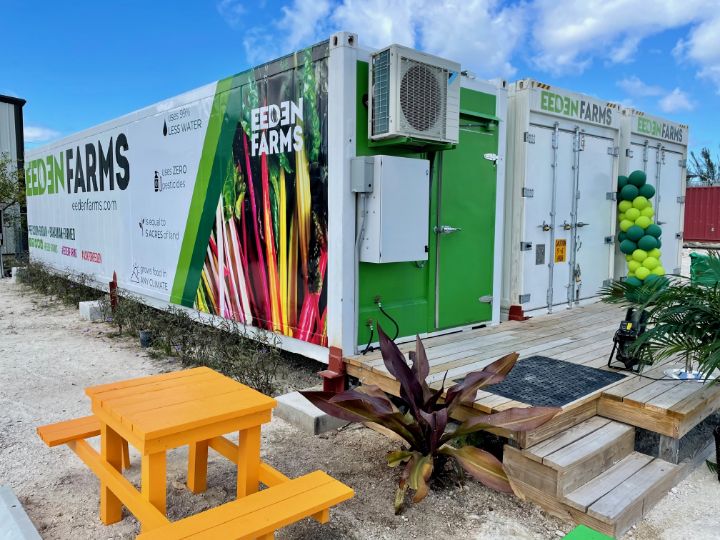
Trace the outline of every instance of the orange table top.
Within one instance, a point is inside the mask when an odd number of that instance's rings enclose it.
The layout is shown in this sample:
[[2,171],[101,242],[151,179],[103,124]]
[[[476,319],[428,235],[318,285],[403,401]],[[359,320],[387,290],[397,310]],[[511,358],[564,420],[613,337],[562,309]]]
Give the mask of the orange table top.
[[192,369],[110,383],[87,388],[85,392],[91,398],[93,407],[99,407],[112,418],[122,424],[143,440],[147,440],[222,421],[271,410],[276,406],[276,400],[206,367]]

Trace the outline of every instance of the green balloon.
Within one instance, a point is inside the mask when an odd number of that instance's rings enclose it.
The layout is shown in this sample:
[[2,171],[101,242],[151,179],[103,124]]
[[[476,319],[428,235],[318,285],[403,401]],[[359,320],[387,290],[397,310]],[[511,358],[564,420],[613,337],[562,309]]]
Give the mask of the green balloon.
[[618,208],[619,212],[623,213],[632,208],[632,202],[629,200],[623,200],[618,204]]
[[641,210],[641,215],[646,217],[651,218],[653,217],[655,213],[653,208],[651,207],[653,206],[647,206],[647,207]]
[[647,252],[651,251],[657,247],[657,240],[654,236],[648,235],[644,235],[637,243],[639,248]]
[[628,285],[636,287],[638,287],[642,285],[642,283],[638,278],[634,277],[628,277],[625,281]]
[[633,222],[625,219],[621,221],[620,222],[619,226],[621,230],[621,231],[626,232],[632,225],[633,227]]
[[634,208],[639,209],[637,210],[642,210],[646,208],[651,205],[650,204],[646,197],[640,196],[638,196],[634,198],[632,203]]
[[634,224],[638,226],[644,230],[648,228],[652,223],[651,219],[645,216],[641,216],[635,220]]
[[655,274],[651,273],[645,278],[645,283],[647,284],[651,284],[659,280],[660,278],[661,277]]
[[634,273],[640,268],[640,267],[644,265],[634,260],[632,260],[627,263],[629,272]]
[[628,239],[626,239],[620,242],[620,251],[627,255],[631,255],[638,247],[636,243]]
[[662,243],[660,238],[656,238],[657,242],[656,248],[659,249],[662,247]]
[[660,237],[662,233],[662,231],[661,227],[656,224],[650,224],[645,231],[645,233],[652,236],[656,238]]
[[658,276],[663,276],[665,275],[665,271],[663,267],[662,266],[658,266],[652,270],[652,273]]
[[628,184],[628,177],[623,175],[620,175],[618,178],[618,189],[622,189],[624,186]]
[[639,194],[642,196],[647,197],[645,198],[650,199],[655,195],[656,191],[655,188],[651,185],[650,184],[646,184],[642,186],[641,186],[639,190]]
[[646,173],[640,170],[636,170],[631,173],[628,177],[628,183],[635,186],[639,188],[646,184]]
[[661,256],[661,251],[657,248],[655,248],[648,253],[648,256],[651,257],[655,258],[659,260]]
[[639,191],[637,187],[629,184],[625,186],[620,190],[620,196],[621,200],[626,201],[632,201],[639,195]]
[[632,254],[632,258],[636,261],[642,263],[647,257],[648,256],[646,251],[641,249],[636,249]]
[[652,270],[658,266],[660,266],[660,263],[658,259],[650,256],[649,256],[643,261],[642,266],[643,266],[649,270]]
[[627,239],[627,233],[620,231],[618,234],[618,241],[621,242]]
[[637,242],[646,234],[643,228],[637,225],[632,225],[626,232],[627,238],[633,242]]
[[625,213],[625,219],[627,219],[634,222],[637,218],[641,216],[641,211],[635,208],[629,208]]
[[644,267],[641,266],[641,267],[637,269],[635,273],[637,278],[641,280],[645,280],[650,274],[650,270],[648,268]]

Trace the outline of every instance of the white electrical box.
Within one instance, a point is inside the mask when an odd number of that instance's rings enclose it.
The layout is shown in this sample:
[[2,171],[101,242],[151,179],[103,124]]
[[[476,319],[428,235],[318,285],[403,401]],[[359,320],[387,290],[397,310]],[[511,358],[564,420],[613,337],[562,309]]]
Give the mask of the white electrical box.
[[[357,204],[357,232],[362,230],[360,250],[360,262],[385,263],[415,261],[428,260],[429,215],[429,160],[379,155],[357,158],[353,164],[353,174],[363,174],[364,180],[352,180],[356,187],[372,185],[371,191],[359,194]],[[370,167],[372,171],[372,182],[368,181]]]

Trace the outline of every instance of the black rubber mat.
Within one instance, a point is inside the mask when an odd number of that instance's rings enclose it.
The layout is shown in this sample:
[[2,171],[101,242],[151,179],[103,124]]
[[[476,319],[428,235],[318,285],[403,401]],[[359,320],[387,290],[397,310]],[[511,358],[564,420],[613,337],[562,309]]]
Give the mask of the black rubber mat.
[[541,356],[532,356],[518,361],[514,368],[503,382],[484,389],[485,391],[535,406],[553,406],[560,407],[624,378],[624,375]]

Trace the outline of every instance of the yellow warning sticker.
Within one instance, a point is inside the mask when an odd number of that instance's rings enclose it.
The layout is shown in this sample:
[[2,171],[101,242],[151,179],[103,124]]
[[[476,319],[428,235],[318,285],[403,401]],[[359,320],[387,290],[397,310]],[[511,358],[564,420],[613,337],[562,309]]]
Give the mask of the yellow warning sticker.
[[557,239],[555,242],[555,251],[554,262],[557,263],[562,262],[566,262],[567,252],[567,241],[564,239]]

